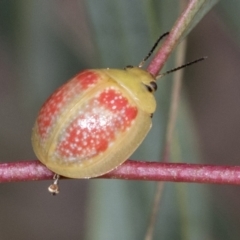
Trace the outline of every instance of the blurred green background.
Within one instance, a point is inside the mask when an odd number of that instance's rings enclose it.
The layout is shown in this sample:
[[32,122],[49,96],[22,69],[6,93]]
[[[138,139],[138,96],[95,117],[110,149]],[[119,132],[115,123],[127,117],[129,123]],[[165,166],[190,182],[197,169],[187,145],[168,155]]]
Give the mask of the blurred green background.
[[[0,161],[5,162],[36,159],[31,147],[31,130],[38,111],[45,99],[59,86],[78,72],[86,68],[98,68],[107,67],[122,68],[127,65],[137,65],[148,52],[159,35],[170,30],[179,15],[180,1],[172,0],[121,0],[88,0],[84,1],[76,0],[67,1],[61,0],[0,0]],[[61,182],[61,194],[54,198],[46,191],[49,181],[35,182],[0,184],[0,240],[17,239],[45,239],[128,240],[143,239],[146,229],[152,204],[155,182],[106,180],[73,180]],[[207,55],[207,60],[185,70],[183,92],[177,127],[177,139],[182,151],[178,161],[239,165],[240,145],[240,67],[240,35],[239,20],[240,2],[236,0],[220,2],[197,26],[189,35],[186,60],[189,61]],[[154,239],[229,240],[240,238],[240,230],[238,226],[240,219],[239,199],[240,195],[239,187],[192,184],[166,183]],[[159,160],[161,155],[169,108],[171,80],[172,76],[168,76],[159,82],[157,95],[158,107],[153,119],[153,129],[131,159],[152,160]],[[165,70],[175,67],[173,54],[166,65]]]

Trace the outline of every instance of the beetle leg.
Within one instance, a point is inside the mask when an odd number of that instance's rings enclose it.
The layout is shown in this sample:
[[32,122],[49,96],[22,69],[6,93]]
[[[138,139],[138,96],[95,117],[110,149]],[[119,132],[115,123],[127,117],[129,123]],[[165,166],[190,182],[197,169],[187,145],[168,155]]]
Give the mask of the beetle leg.
[[53,183],[54,184],[52,184],[48,187],[48,191],[51,193],[53,194],[51,195],[55,195],[59,193],[59,188],[58,183],[60,176],[58,174],[54,174],[53,179],[54,180]]

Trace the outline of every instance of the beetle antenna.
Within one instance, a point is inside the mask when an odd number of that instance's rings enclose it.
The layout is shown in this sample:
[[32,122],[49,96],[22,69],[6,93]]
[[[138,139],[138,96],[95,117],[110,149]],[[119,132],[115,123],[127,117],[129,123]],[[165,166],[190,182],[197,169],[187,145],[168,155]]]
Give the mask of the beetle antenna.
[[157,40],[152,48],[149,52],[147,56],[141,61],[138,67],[141,68],[149,57],[150,57],[158,45],[161,40],[170,33],[168,32],[165,33],[161,35],[160,36]]
[[59,192],[59,188],[58,183],[60,176],[58,174],[54,174],[53,181],[54,179],[53,183],[54,184],[52,184],[48,187],[48,191],[51,193],[53,194],[51,195],[57,195]]
[[205,60],[207,57],[208,56],[203,56],[205,57],[202,57],[191,62],[189,62],[173,69],[169,70],[164,73],[160,74],[156,76],[156,79],[158,79],[168,74],[176,71],[189,66],[198,62]]

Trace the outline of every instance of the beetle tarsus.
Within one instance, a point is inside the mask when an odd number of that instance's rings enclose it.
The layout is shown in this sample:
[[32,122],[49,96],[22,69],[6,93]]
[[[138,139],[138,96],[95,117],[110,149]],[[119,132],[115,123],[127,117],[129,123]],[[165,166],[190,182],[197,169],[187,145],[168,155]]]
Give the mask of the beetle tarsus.
[[53,184],[52,184],[48,187],[48,191],[54,195],[54,196],[58,194],[59,192],[59,187],[58,183],[60,176],[58,174],[54,174],[53,180],[54,178]]

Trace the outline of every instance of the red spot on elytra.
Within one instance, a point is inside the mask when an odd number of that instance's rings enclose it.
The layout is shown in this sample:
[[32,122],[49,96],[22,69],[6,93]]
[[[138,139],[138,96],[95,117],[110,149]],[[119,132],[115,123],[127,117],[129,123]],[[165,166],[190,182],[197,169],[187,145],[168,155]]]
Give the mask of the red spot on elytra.
[[93,87],[97,84],[100,79],[98,74],[95,71],[87,70],[82,72],[77,75],[72,79],[55,91],[47,100],[42,107],[37,118],[38,130],[39,135],[44,139],[47,138],[50,133],[51,128],[53,128],[61,112],[67,109],[69,102],[73,101],[77,97],[81,96],[85,92],[87,88]]
[[115,142],[128,127],[130,127],[137,115],[137,110],[136,106],[130,104],[127,98],[122,96],[121,92],[114,89],[107,89],[97,96],[90,99],[86,102],[84,107],[81,105],[81,111],[84,112],[75,117],[73,121],[67,126],[62,137],[57,147],[58,154],[62,157],[74,159],[77,161],[85,160],[95,156],[102,152],[106,151],[109,146]]
[[137,108],[135,107],[129,107],[127,108],[126,108],[124,113],[127,120],[130,121],[136,118],[137,114]]
[[45,102],[40,111],[37,119],[38,129],[40,136],[45,137],[46,134],[48,130],[52,123],[53,117],[57,115],[60,109],[60,105],[61,107],[64,103],[65,99],[65,90],[63,85],[61,88],[60,88],[48,98],[49,99]]
[[117,92],[113,89],[109,89],[111,90],[104,91],[104,92],[100,94],[99,98],[99,102],[111,111],[117,111],[121,110],[128,105],[128,100],[124,97],[123,97],[121,93]]
[[121,92],[118,92],[113,89],[109,89],[100,94],[99,98],[99,102],[108,109],[113,112],[117,114],[120,114],[117,112],[121,112],[121,113],[124,117],[126,120],[125,124],[126,123],[127,124],[136,117],[137,113],[137,109],[135,106],[131,106],[129,103],[128,99],[123,96]]
[[[110,125],[110,121],[111,117],[109,115],[109,119],[104,119],[105,125],[102,124],[103,119],[101,116],[93,115],[92,109],[84,109],[86,110],[84,114],[80,114],[66,129],[66,135],[60,143],[57,148],[59,153],[62,157],[79,157],[79,160],[89,158],[97,154],[106,150],[109,144],[114,138],[113,129]],[[85,119],[85,115],[88,114],[89,119]]]
[[79,74],[75,77],[77,82],[80,83],[82,90],[85,90],[90,87],[89,86],[97,83],[99,79],[99,74],[97,74],[97,73],[90,70],[87,70],[83,71],[83,72]]

